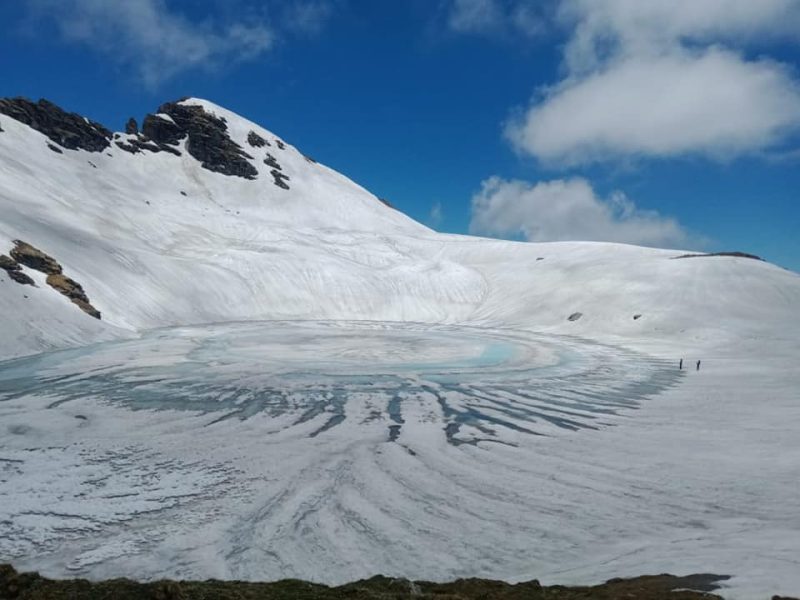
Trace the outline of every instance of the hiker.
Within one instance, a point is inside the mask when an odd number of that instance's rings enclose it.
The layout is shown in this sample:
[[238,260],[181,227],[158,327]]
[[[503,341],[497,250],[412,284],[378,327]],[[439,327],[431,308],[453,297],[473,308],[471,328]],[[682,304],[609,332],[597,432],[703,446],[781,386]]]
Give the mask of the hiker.
[[700,369],[701,361],[699,360],[697,360],[696,366],[696,370],[699,371]]
[[679,362],[679,370],[682,370],[683,361],[682,357]]

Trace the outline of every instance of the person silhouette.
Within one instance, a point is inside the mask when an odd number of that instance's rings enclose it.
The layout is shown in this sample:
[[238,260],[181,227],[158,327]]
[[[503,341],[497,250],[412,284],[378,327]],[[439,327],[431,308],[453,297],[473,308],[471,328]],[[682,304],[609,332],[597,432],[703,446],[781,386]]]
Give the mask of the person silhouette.
[[697,360],[696,365],[696,370],[698,371],[700,370],[701,360]]
[[682,370],[683,363],[683,359],[681,358],[679,362],[679,370]]

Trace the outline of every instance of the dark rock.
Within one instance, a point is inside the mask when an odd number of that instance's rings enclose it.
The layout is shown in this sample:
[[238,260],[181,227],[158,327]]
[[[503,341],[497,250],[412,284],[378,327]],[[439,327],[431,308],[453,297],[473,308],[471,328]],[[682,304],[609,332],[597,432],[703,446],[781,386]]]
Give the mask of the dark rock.
[[187,193],[184,191],[180,191],[180,194],[185,197],[187,196]]
[[380,197],[378,197],[378,200],[387,207],[393,209],[395,208],[387,199]]
[[537,256],[536,261],[539,261],[544,260],[544,257],[538,257]]
[[267,155],[263,162],[267,165],[273,168],[273,169],[282,170],[282,168],[273,155],[267,153]]
[[83,311],[97,319],[101,319],[101,313],[91,305],[87,296],[81,285],[72,279],[61,274],[49,274],[45,282],[51,287],[63,295],[67,297],[75,304],[80,307]]
[[8,276],[13,280],[20,284],[27,285],[35,286],[34,280],[22,271],[7,271]]
[[0,100],[0,112],[25,124],[47,136],[53,142],[65,148],[74,150],[81,149],[91,152],[99,152],[104,150],[109,146],[112,133],[101,125],[74,113],[68,113],[49,101],[42,99],[35,103],[25,98],[8,98]]
[[275,169],[273,169],[270,171],[274,179],[274,184],[279,187],[288,190],[291,188],[285,182],[284,180],[289,180],[288,176]]
[[317,164],[317,161],[311,157],[306,155],[302,156],[304,157],[306,161],[313,164]]
[[258,173],[255,167],[248,161],[249,155],[235,142],[229,137],[225,120],[208,113],[200,106],[192,106],[175,103],[167,103],[158,108],[158,112],[170,116],[174,123],[152,115],[146,117],[143,126],[143,133],[159,145],[167,144],[176,145],[182,138],[187,138],[186,149],[190,155],[200,161],[203,167],[213,172],[250,179],[256,179]]
[[640,314],[636,314],[634,315],[633,316],[633,320],[637,320],[641,318],[643,316]]
[[756,255],[737,251],[730,252],[700,253],[690,254],[686,254],[674,257],[671,258],[675,259],[694,258],[701,257],[723,257],[721,256],[733,257],[746,258],[755,260],[764,261],[764,259]]
[[58,147],[50,143],[47,143],[47,146],[50,150],[59,154],[63,154],[63,151]]
[[115,141],[114,144],[124,151],[134,154],[139,153],[141,150],[136,146],[123,142]]
[[575,312],[570,315],[567,319],[567,320],[572,322],[578,320],[584,315],[580,312]]
[[253,131],[249,131],[247,140],[250,145],[254,147],[262,147],[270,145],[268,141]]
[[131,117],[127,122],[125,128],[125,133],[131,135],[137,135],[139,132],[138,124],[135,118]]
[[[160,144],[178,145],[181,140],[186,137],[187,132],[174,122],[155,115],[149,114],[145,116],[142,127],[142,132],[145,137]],[[163,112],[160,107],[159,113]]]
[[53,258],[35,247],[20,240],[14,240],[15,248],[11,250],[10,254],[13,259],[19,263],[47,274],[59,274],[63,271],[61,265]]
[[166,144],[160,144],[150,141],[143,137],[131,138],[128,143],[116,141],[115,144],[121,149],[130,153],[135,154],[145,150],[155,153],[163,151],[179,156],[183,155],[178,149]]
[[276,140],[276,144],[280,150],[285,150],[285,145],[281,140],[277,139]]
[[13,259],[8,256],[0,254],[0,269],[3,269],[7,271],[17,271],[21,270],[21,266]]

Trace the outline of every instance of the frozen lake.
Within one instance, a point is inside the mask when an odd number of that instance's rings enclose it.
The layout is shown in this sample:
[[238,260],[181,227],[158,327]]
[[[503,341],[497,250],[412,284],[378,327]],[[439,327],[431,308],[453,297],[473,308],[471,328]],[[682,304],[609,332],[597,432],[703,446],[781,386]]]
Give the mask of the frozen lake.
[[130,410],[171,410],[213,415],[211,424],[228,419],[247,419],[261,413],[280,420],[289,428],[311,422],[319,426],[308,434],[311,438],[345,421],[356,403],[371,405],[369,420],[385,421],[392,441],[402,438],[404,403],[430,399],[439,407],[443,434],[451,444],[487,442],[511,443],[502,435],[507,431],[546,435],[555,428],[573,430],[602,427],[605,418],[636,407],[647,398],[676,383],[681,374],[670,364],[629,351],[566,337],[547,337],[521,332],[458,327],[387,324],[269,322],[160,330],[133,341],[115,342],[0,363],[0,401],[30,397],[49,398],[50,409],[88,398]]
[[[675,362],[616,346],[575,338],[511,330],[370,322],[262,322],[156,330],[136,339],[0,362],[0,559],[55,575],[270,579],[294,577],[337,583],[378,573],[436,580],[467,576],[576,582],[647,572],[708,570],[736,575],[764,539],[780,547],[774,552],[790,557],[798,545],[786,504],[793,484],[772,476],[773,497],[755,508],[758,478],[730,483],[742,461],[730,461],[731,428],[718,425],[735,416],[696,402],[700,374],[677,370]],[[720,550],[734,540],[742,546],[738,554]],[[766,465],[747,467],[768,477]]]

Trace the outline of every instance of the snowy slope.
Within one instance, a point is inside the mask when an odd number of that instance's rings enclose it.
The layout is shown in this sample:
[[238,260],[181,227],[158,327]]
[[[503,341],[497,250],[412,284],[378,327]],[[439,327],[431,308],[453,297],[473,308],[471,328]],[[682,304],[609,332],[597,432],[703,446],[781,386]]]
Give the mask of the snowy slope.
[[[252,155],[259,174],[256,181],[210,172],[184,150],[181,157],[164,152],[130,154],[113,144],[102,153],[66,149],[61,155],[49,149],[47,137],[8,117],[0,114],[0,252],[9,252],[13,238],[27,241],[61,261],[66,273],[80,282],[104,318],[98,324],[48,287],[24,288],[4,279],[0,288],[1,358],[134,333],[153,327],[237,320],[284,319],[362,319],[434,322],[483,322],[536,328],[547,327],[583,335],[657,336],[713,338],[717,335],[786,336],[800,299],[800,276],[759,261],[725,257],[670,260],[681,252],[599,243],[523,244],[437,234],[387,206],[346,177],[310,160],[289,144],[280,149],[276,135],[208,101],[192,99],[183,101],[227,120],[229,137]],[[267,151],[278,159],[289,178],[289,191],[276,187],[262,157]],[[267,148],[252,148],[246,140],[251,131],[271,142]],[[565,321],[572,312],[584,313],[578,322]]]

